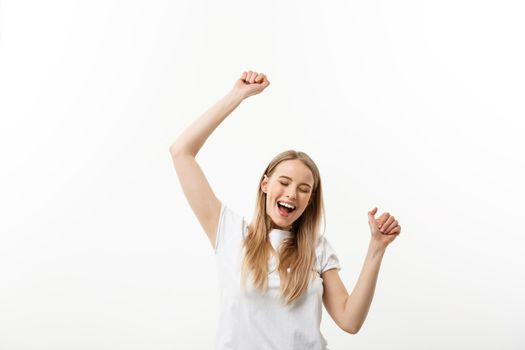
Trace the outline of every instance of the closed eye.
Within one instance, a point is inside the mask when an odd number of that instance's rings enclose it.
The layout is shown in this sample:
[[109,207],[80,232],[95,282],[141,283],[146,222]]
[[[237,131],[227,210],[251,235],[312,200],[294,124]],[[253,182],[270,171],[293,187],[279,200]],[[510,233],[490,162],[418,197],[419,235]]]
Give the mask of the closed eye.
[[[284,186],[288,186],[288,183],[279,182]],[[305,193],[308,193],[309,191],[310,190],[306,190],[302,189],[301,191]]]

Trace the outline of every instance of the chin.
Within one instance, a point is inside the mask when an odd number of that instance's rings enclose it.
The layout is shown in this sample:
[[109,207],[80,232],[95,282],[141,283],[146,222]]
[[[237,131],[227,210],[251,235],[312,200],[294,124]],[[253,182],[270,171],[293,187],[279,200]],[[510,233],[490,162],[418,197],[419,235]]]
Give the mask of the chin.
[[291,222],[279,219],[277,220],[270,215],[271,224],[276,227],[282,229],[286,227],[291,225],[293,223]]

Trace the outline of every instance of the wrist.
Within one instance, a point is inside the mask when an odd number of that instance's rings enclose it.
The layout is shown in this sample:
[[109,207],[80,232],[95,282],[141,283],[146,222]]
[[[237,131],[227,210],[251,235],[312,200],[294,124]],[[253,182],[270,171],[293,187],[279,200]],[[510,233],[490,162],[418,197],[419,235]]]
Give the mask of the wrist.
[[245,98],[240,92],[234,89],[227,94],[227,97],[237,102],[242,102]]
[[374,256],[381,255],[382,257],[386,251],[386,247],[374,241],[370,241],[368,249],[369,253],[373,255]]

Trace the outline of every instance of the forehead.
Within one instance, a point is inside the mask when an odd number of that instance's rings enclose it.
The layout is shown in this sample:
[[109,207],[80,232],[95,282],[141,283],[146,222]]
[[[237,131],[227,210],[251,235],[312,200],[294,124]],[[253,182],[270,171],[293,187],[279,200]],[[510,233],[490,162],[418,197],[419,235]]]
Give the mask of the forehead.
[[275,169],[274,174],[277,177],[282,176],[286,176],[290,177],[294,181],[307,183],[313,186],[314,180],[313,175],[310,169],[303,163],[299,160],[296,159],[284,161],[278,164]]

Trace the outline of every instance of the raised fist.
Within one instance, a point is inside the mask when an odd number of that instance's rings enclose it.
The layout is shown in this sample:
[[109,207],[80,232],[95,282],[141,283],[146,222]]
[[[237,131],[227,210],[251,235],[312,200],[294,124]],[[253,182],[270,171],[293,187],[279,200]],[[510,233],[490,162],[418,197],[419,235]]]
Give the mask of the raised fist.
[[241,76],[236,82],[233,88],[234,91],[238,93],[244,98],[257,94],[263,91],[270,83],[267,78],[264,74],[251,71],[244,71]]

